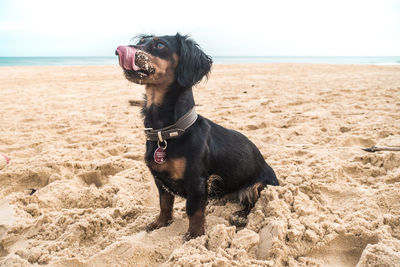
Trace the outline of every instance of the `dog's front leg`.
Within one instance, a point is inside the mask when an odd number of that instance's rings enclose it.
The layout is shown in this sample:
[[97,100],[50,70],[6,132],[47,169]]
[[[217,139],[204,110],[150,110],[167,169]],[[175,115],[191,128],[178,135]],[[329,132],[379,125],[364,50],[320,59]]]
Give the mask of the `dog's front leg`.
[[188,188],[186,189],[187,193],[186,210],[189,220],[189,225],[188,232],[185,234],[184,239],[187,240],[203,235],[205,232],[205,209],[207,198],[207,194],[206,179],[200,177],[196,182],[192,180],[193,182],[185,186]]
[[156,178],[156,183],[159,193],[160,209],[160,213],[158,217],[151,223],[147,225],[146,230],[148,232],[162,227],[167,226],[172,222],[172,216],[174,200],[174,195],[165,190],[159,181]]

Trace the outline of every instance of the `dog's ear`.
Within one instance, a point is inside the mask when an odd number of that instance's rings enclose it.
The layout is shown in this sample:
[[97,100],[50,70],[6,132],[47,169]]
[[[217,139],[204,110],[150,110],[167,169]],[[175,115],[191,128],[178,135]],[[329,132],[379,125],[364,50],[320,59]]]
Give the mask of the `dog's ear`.
[[211,57],[205,54],[200,48],[198,44],[187,36],[183,36],[178,33],[177,32],[176,37],[180,46],[179,58],[179,62],[177,67],[175,71],[175,75],[177,83],[181,86],[185,88],[189,88],[198,83],[203,77],[208,75],[212,65],[212,61]]

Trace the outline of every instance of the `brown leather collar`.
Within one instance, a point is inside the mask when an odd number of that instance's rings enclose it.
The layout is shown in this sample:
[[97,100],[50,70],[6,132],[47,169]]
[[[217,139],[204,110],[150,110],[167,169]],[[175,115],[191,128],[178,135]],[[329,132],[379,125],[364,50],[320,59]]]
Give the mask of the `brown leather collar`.
[[198,117],[198,115],[196,112],[194,106],[191,110],[184,115],[174,124],[160,129],[146,128],[144,131],[147,137],[147,140],[152,141],[158,141],[162,142],[165,140],[180,137],[190,126],[194,124]]

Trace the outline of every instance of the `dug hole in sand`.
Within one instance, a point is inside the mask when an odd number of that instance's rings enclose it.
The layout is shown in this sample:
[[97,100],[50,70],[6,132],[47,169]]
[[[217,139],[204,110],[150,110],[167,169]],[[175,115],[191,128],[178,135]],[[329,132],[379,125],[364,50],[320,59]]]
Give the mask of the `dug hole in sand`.
[[202,83],[194,90],[198,113],[226,127],[241,131],[253,141],[276,172],[282,186],[266,188],[249,216],[249,224],[242,230],[228,224],[229,216],[239,208],[238,204],[222,201],[210,201],[207,207],[207,226],[205,235],[185,243],[182,238],[189,224],[185,214],[185,200],[178,198],[174,208],[174,221],[170,226],[147,233],[143,229],[158,213],[158,194],[151,175],[143,161],[145,139],[140,111],[140,104],[144,89],[125,80],[118,66],[90,67],[2,67],[0,73],[1,138],[0,151],[14,160],[0,172],[0,266],[13,266],[203,266],[398,266],[400,261],[400,152],[386,152],[366,153],[359,148],[375,145],[400,145],[400,66],[315,65],[309,64],[248,65],[215,65],[207,84]]

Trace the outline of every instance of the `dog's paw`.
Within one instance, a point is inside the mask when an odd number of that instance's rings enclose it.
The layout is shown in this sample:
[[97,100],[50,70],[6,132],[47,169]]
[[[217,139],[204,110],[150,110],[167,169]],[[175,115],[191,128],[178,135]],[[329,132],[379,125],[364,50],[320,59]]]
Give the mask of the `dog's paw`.
[[165,227],[171,224],[172,223],[172,219],[168,220],[164,220],[156,219],[156,220],[149,224],[145,227],[146,232],[150,232],[154,230],[158,229],[162,227]]
[[183,237],[184,242],[185,241],[188,241],[192,239],[196,238],[205,234],[205,233],[204,229],[203,231],[195,232],[197,233],[186,232]]
[[183,236],[183,241],[188,241],[192,239],[193,238],[189,232],[186,232]]
[[244,211],[238,211],[234,213],[229,217],[229,223],[234,226],[239,227],[244,227],[246,226],[248,222],[248,217],[247,219],[248,212]]

